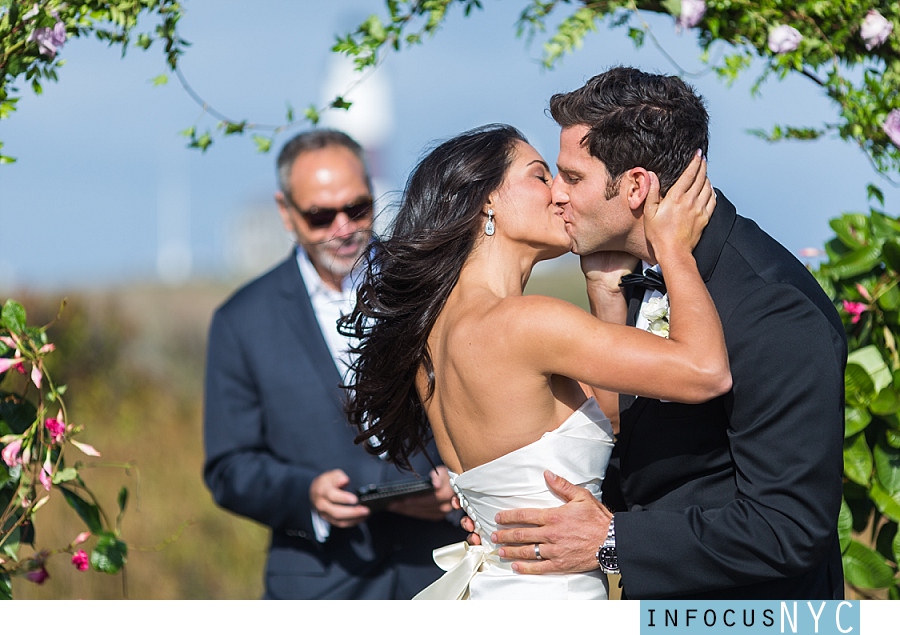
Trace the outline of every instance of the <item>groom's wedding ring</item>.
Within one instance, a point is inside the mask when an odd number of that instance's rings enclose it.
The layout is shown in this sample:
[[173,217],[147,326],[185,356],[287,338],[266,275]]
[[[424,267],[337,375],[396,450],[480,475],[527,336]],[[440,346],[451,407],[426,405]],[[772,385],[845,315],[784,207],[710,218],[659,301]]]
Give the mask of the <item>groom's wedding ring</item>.
[[534,551],[535,557],[538,561],[543,559],[540,552],[540,545],[536,543],[534,546]]

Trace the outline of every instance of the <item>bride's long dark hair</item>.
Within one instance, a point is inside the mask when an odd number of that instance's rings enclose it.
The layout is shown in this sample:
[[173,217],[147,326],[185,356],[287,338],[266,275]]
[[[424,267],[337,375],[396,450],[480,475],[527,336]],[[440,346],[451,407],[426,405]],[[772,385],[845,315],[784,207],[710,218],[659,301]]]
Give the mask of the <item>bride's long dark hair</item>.
[[415,383],[420,367],[428,378],[426,399],[434,391],[434,369],[427,343],[428,338],[486,221],[484,209],[490,195],[501,186],[513,159],[516,142],[526,140],[522,133],[511,126],[496,124],[469,130],[439,145],[418,164],[407,182],[400,207],[386,239],[374,243],[366,255],[364,278],[359,288],[354,312],[340,320],[339,329],[346,335],[360,339],[353,369],[356,378],[348,386],[347,412],[350,422],[358,427],[357,444],[373,439],[366,447],[371,454],[385,454],[388,459],[410,470],[409,457],[426,447],[432,433]]

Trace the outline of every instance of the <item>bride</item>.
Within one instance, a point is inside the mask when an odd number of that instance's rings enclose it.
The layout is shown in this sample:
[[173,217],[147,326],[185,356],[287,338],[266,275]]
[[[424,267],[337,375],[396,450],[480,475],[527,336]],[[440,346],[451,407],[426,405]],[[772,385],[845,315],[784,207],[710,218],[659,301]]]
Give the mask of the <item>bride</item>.
[[468,131],[438,146],[422,160],[410,177],[389,237],[371,247],[355,311],[341,321],[344,333],[360,338],[347,412],[371,451],[408,468],[408,459],[433,436],[456,493],[482,541],[478,547],[462,543],[435,551],[435,561],[449,572],[417,597],[428,599],[607,598],[607,581],[599,571],[578,574],[519,576],[489,541],[497,511],[519,507],[553,507],[561,503],[547,488],[542,471],[548,469],[598,496],[614,440],[609,414],[618,417],[617,392],[685,402],[702,402],[728,391],[731,381],[721,324],[691,254],[715,206],[703,159],[695,157],[662,202],[654,174],[644,210],[645,235],[666,277],[671,313],[668,339],[624,325],[626,308],[618,283],[638,262],[625,254],[603,254],[583,258],[592,315],[559,299],[522,294],[535,263],[567,253],[572,245],[562,213],[552,200],[550,167],[516,129],[500,124]]

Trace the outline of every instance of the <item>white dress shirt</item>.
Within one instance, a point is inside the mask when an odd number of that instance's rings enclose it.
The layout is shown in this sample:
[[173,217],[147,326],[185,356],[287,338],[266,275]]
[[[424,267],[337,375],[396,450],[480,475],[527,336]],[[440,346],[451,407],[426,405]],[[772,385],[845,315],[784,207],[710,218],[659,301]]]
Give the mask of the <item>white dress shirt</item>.
[[[336,291],[325,284],[315,269],[304,249],[297,247],[296,252],[296,260],[310,298],[311,303],[322,333],[340,375],[345,384],[351,379],[350,373],[353,356],[349,349],[356,343],[356,339],[342,336],[337,329],[337,321],[343,315],[351,313],[355,305],[357,288],[361,278],[361,267],[355,270],[342,281],[341,291]],[[312,509],[312,522],[316,537],[320,542],[324,542],[330,534],[331,525]]]

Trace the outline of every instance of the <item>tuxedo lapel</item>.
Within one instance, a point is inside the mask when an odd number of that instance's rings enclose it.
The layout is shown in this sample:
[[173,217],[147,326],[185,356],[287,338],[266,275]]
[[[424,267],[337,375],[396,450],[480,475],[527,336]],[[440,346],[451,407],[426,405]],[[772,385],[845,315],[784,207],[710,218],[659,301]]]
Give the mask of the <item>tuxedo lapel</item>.
[[309,357],[315,367],[323,371],[316,376],[322,384],[323,392],[331,398],[339,409],[343,412],[344,402],[344,393],[340,386],[342,379],[326,343],[316,316],[306,287],[293,255],[280,267],[281,273],[279,283],[279,298],[281,305],[279,309],[296,339]]

